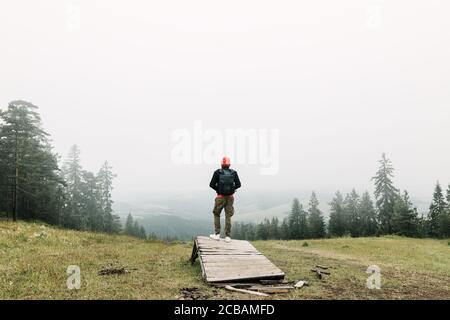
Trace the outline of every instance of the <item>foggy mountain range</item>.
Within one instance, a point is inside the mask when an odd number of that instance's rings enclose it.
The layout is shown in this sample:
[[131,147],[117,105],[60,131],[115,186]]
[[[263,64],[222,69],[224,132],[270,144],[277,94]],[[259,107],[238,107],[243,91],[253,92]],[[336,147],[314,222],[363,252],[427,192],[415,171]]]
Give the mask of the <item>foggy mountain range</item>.
[[[114,211],[124,220],[129,213],[145,228],[148,233],[154,233],[160,237],[175,237],[179,239],[189,239],[200,234],[208,234],[212,232],[213,218],[212,212],[214,193],[206,195],[200,192],[184,193],[162,195],[151,195],[129,202],[118,201],[114,203]],[[274,192],[267,194],[260,192],[250,192],[244,191],[236,193],[235,202],[235,214],[233,218],[233,222],[249,222],[258,223],[267,218],[277,217],[281,222],[290,212],[292,201],[297,196],[306,210],[311,192]],[[335,193],[317,193],[320,203],[320,207],[327,221],[329,214],[329,203]],[[412,199],[420,214],[427,214],[429,204],[426,200],[418,199],[413,197]]]

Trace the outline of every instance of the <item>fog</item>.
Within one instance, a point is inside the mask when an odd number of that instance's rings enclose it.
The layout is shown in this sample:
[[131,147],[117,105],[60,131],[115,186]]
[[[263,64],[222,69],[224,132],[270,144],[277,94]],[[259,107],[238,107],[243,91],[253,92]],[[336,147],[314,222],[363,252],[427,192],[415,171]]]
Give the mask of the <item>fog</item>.
[[205,198],[213,197],[208,185],[213,170],[218,167],[220,149],[215,164],[202,158],[190,163],[173,161],[177,132],[194,134],[196,124],[210,133],[225,135],[226,130],[266,130],[280,134],[269,146],[278,168],[270,174],[263,174],[260,156],[253,162],[244,157],[232,167],[239,171],[243,186],[241,193],[257,191],[262,193],[315,191],[329,194],[339,189],[346,193],[353,187],[360,191],[373,190],[371,181],[382,153],[386,152],[396,168],[395,184],[400,188],[408,190],[413,198],[429,201],[437,179],[446,186],[450,181],[450,89],[450,3],[443,1],[316,1],[312,2],[286,1],[91,1],[2,1],[0,5],[0,108],[5,108],[10,100],[23,99],[39,106],[45,129],[51,134],[55,150],[64,157],[75,142],[82,151],[83,166],[96,172],[103,161],[109,160],[116,174],[114,200],[125,202],[148,196],[182,193],[204,194]]

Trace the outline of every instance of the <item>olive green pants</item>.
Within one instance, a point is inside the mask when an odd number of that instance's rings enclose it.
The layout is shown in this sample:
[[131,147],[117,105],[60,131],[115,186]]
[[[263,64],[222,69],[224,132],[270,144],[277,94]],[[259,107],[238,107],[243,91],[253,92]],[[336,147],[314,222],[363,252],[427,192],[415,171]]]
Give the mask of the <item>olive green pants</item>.
[[225,236],[231,236],[231,218],[234,213],[234,206],[233,208],[234,201],[234,197],[225,197],[221,198],[217,197],[215,200],[215,203],[213,211],[214,216],[214,220],[215,234],[220,234],[221,227],[220,224],[220,215],[223,209],[225,209]]

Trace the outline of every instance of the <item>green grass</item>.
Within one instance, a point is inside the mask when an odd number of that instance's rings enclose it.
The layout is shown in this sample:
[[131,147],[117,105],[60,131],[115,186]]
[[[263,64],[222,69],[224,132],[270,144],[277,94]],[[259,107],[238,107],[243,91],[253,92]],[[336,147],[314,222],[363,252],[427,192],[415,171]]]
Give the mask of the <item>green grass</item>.
[[[192,267],[188,261],[193,243],[187,242],[168,243],[159,241],[145,241],[123,236],[65,230],[33,223],[0,221],[0,299],[177,299],[182,288],[198,287],[206,299],[255,299],[255,297],[212,288],[202,281],[200,267],[197,261]],[[308,246],[302,246],[306,241],[257,241],[253,244],[286,273],[288,281],[309,280],[309,286],[281,295],[273,295],[271,299],[450,299],[450,251],[449,240],[415,239],[396,237],[381,237],[377,238],[307,240]],[[367,266],[375,264],[381,268],[382,287],[379,291],[366,289]],[[67,277],[66,270],[69,265],[77,265],[81,268],[82,284],[80,290],[68,290],[66,284]],[[99,276],[97,271],[110,264],[129,269],[128,274]],[[317,265],[329,265],[331,274],[320,281],[310,270]]]

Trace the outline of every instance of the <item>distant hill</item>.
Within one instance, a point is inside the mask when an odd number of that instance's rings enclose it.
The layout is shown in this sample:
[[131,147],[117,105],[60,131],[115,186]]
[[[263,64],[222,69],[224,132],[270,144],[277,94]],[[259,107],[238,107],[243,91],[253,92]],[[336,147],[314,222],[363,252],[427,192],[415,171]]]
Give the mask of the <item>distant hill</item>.
[[[154,233],[160,237],[168,237],[182,239],[190,239],[197,235],[206,235],[212,232],[213,217],[212,213],[214,194],[203,192],[185,193],[178,194],[160,195],[152,194],[129,203],[119,201],[114,203],[114,211],[124,220],[130,212],[149,233]],[[309,192],[256,192],[240,191],[236,194],[235,207],[236,211],[233,221],[251,222],[258,223],[267,218],[277,217],[281,221],[289,214],[293,198],[297,196],[306,210],[310,194]],[[334,195],[327,193],[318,193],[320,207],[327,221],[329,214],[329,203]],[[418,208],[419,212],[427,214],[429,203],[421,199],[413,198],[413,202]]]
[[143,226],[148,234],[154,233],[160,238],[167,238],[183,240],[189,240],[199,235],[210,235],[213,231],[213,225],[212,214],[210,220],[192,219],[187,219],[172,215],[147,215],[143,216],[136,216],[135,219],[139,224]]

